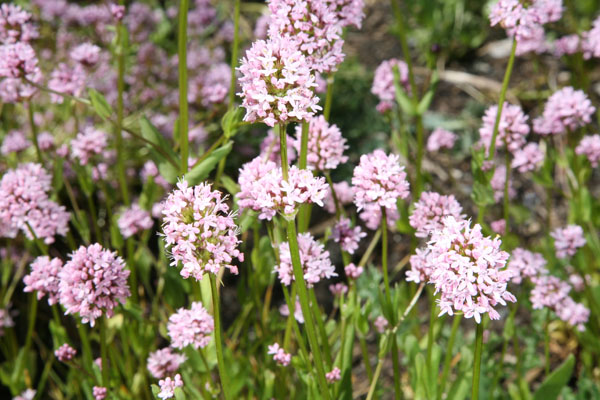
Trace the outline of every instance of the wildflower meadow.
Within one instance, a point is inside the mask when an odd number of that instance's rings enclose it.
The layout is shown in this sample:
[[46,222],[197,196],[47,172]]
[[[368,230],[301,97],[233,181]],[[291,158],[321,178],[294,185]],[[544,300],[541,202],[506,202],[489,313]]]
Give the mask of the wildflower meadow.
[[580,400],[600,398],[600,0],[15,0],[0,3],[0,399],[26,400],[249,399],[449,399]]

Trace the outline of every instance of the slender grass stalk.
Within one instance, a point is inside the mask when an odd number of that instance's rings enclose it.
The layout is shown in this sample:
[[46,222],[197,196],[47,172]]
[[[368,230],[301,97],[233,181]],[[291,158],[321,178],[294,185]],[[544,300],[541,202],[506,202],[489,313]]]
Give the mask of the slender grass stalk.
[[107,350],[107,344],[108,346],[106,335],[106,326],[107,324],[106,317],[102,316],[100,320],[100,344],[102,364],[101,373],[102,371],[102,386],[109,388],[109,371],[110,373],[109,364],[109,360]]
[[359,334],[358,336],[359,338],[359,342],[363,359],[363,361],[368,379],[371,381],[373,380],[373,373],[371,364],[369,358],[369,352],[366,343],[366,341],[363,335]]
[[550,350],[549,346],[550,342],[549,328],[550,318],[550,310],[548,307],[546,311],[544,331],[545,335],[544,351],[545,357],[545,373],[547,377],[550,373]]
[[230,395],[230,390],[229,381],[227,373],[227,365],[226,367],[223,354],[222,331],[221,324],[219,295],[217,290],[216,279],[214,274],[209,273],[213,306],[215,327],[214,325],[215,340],[215,344],[217,355],[218,367],[224,398],[227,400],[233,399]]
[[505,236],[509,231],[509,221],[510,215],[509,210],[510,204],[509,189],[511,166],[510,153],[508,150],[508,145],[505,139],[506,148],[505,163],[505,170],[506,168],[505,176],[504,189],[503,208],[503,212],[505,223],[505,232],[504,230]]
[[180,174],[185,174],[188,170],[189,144],[188,139],[188,103],[187,90],[188,84],[187,61],[187,21],[189,4],[189,0],[180,0],[179,9],[178,44],[178,62],[179,84],[179,143],[181,159]]
[[101,244],[103,243],[102,238],[102,234],[99,228],[99,226],[97,220],[98,217],[95,205],[92,196],[85,196],[87,200],[89,209],[90,211],[90,215],[92,222],[93,229],[96,236],[96,241]]
[[229,94],[229,98],[228,109],[231,110],[234,108],[236,80],[236,70],[238,58],[239,42],[239,29],[240,7],[240,0],[234,0],[234,36],[232,45],[231,56],[231,80]]
[[124,26],[120,20],[117,25],[117,54],[118,74],[117,87],[118,91],[117,102],[117,116],[115,133],[117,153],[117,160],[118,180],[124,204],[129,206],[130,202],[124,164],[123,143],[122,129],[124,114],[124,103],[123,99],[124,87],[125,63],[124,55],[125,51],[124,47],[123,32]]
[[82,355],[83,361],[85,368],[89,368],[90,372],[92,370],[92,366],[93,362],[92,355],[91,346],[88,335],[86,326],[79,320],[77,323],[78,330],[82,345]]
[[371,400],[373,399],[374,391],[375,393],[376,384],[381,373],[381,371],[385,359],[383,358],[384,357],[380,358],[376,367],[375,373],[371,382],[368,393],[367,398],[367,400]]
[[[301,138],[301,145],[299,158],[298,165],[300,169],[307,169],[307,160],[309,127],[309,123],[306,121],[302,121]],[[309,204],[305,204],[300,207],[298,215],[298,228],[299,232],[303,233],[307,230],[310,223],[311,205]]]
[[478,400],[479,396],[480,375],[481,365],[481,360],[483,345],[483,324],[478,322],[476,329],[475,350],[473,370],[472,393],[471,400]]
[[323,113],[325,120],[329,121],[333,96],[334,74],[330,73],[327,78],[327,84],[325,102]]
[[431,292],[429,297],[430,301],[430,316],[428,328],[427,341],[426,361],[428,370],[430,374],[433,374],[432,367],[432,354],[434,338],[434,332],[436,317],[436,306],[433,294]]
[[445,392],[445,388],[450,369],[452,358],[452,351],[454,346],[456,335],[458,331],[462,317],[461,315],[456,314],[453,319],[453,321],[450,338],[449,339],[448,344],[445,350],[445,354],[444,365],[440,385],[438,386],[438,390],[437,399],[441,400]]
[[27,104],[28,117],[34,145],[38,161],[41,164],[43,164],[43,159],[41,151],[39,146],[37,128],[34,119],[33,103],[29,100]]
[[308,289],[310,303],[314,317],[317,322],[317,326],[321,339],[323,350],[325,356],[325,360],[329,369],[333,366],[331,352],[329,344],[329,339],[325,329],[325,326],[323,321],[322,314],[318,305],[316,296],[314,291],[311,287],[310,289]]

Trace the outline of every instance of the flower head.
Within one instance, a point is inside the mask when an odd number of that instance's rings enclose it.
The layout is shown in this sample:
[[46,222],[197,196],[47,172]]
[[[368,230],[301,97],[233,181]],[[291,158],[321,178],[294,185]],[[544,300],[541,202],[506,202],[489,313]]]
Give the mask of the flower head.
[[102,154],[108,145],[106,133],[91,126],[89,126],[84,128],[83,132],[78,133],[76,137],[71,142],[72,156],[78,159],[81,165],[87,165],[91,158],[95,155]]
[[600,160],[600,137],[599,133],[594,135],[588,135],[582,138],[579,144],[575,150],[576,154],[585,155],[588,160],[593,167],[597,167]]
[[570,87],[566,87],[554,93],[550,98],[549,98],[544,107],[543,115],[533,121],[534,132],[543,135],[556,134],[564,134],[590,123],[595,109],[591,102],[584,92]]
[[[328,279],[337,275],[329,257],[329,252],[324,249],[324,245],[315,240],[310,233],[303,233],[298,235],[298,242],[300,254],[300,258],[304,273],[304,278],[308,286],[311,287],[322,279]],[[279,245],[280,257],[280,264],[274,268],[282,284],[289,286],[295,278],[293,273],[292,260],[288,241]]]
[[436,128],[431,134],[428,138],[427,143],[427,150],[431,152],[435,152],[443,148],[451,149],[454,145],[457,139],[457,135],[447,130],[440,128]]
[[26,43],[39,36],[38,29],[31,19],[33,19],[32,14],[24,10],[20,6],[10,3],[5,3],[0,6],[0,43],[10,44],[20,42]]
[[564,228],[557,228],[550,234],[554,241],[557,258],[564,258],[575,255],[578,248],[583,247],[586,243],[583,230],[579,225],[569,225]]
[[406,272],[406,280],[409,282],[419,283],[423,282],[427,282],[430,278],[432,271],[432,266],[429,261],[429,255],[430,253],[428,249],[421,249],[417,248],[415,254],[410,257],[409,261],[411,269]]
[[0,45],[0,77],[5,78],[26,78],[31,80],[31,77],[39,74],[38,60],[34,50],[28,43],[18,42],[13,44]]
[[[504,103],[496,138],[496,146],[502,146],[507,145],[509,151],[514,152],[520,149],[525,143],[525,138],[529,133],[530,129],[527,123],[528,117],[525,115],[520,106]],[[493,105],[487,109],[482,119],[483,124],[479,131],[481,142],[485,147],[489,151],[493,134],[496,117],[498,109],[498,105]]]
[[548,275],[542,275],[533,279],[534,287],[531,292],[530,297],[533,309],[542,309],[545,307],[555,312],[560,319],[582,331],[584,330],[584,325],[589,318],[590,310],[581,304],[575,302],[569,295],[571,288],[569,284],[554,276]]
[[27,389],[18,396],[14,397],[13,400],[33,400],[35,397],[37,392],[35,391],[37,390],[32,389],[28,388],[30,389]]
[[546,265],[547,263],[544,257],[539,253],[535,253],[522,248],[517,248],[512,251],[511,257],[508,263],[508,270],[511,271],[512,275],[511,281],[516,284],[520,284],[524,278],[534,279],[539,276],[543,275],[547,273]]
[[65,343],[56,350],[54,354],[59,361],[64,363],[71,360],[76,356],[77,352],[74,348],[69,345],[70,344]]
[[226,198],[218,191],[212,189],[210,184],[205,183],[192,187],[188,187],[187,181],[183,180],[177,184],[177,188],[169,194],[164,204],[163,215],[164,215],[163,230],[167,245],[170,249],[172,261],[171,265],[176,267],[180,261],[182,265],[181,276],[187,279],[191,276],[197,280],[201,280],[205,272],[216,274],[223,268],[227,268],[236,275],[238,271],[237,266],[232,264],[234,257],[243,262],[243,254],[237,248],[239,241],[237,237],[239,230],[234,221],[234,213],[229,211],[229,207],[225,202]]
[[131,271],[125,269],[125,262],[116,253],[102,248],[100,244],[96,243],[87,247],[82,246],[70,255],[70,259],[59,273],[59,294],[60,304],[64,306],[67,314],[79,313],[83,323],[89,323],[94,326],[95,320],[105,314],[110,318],[113,314],[113,309],[120,303],[124,304],[130,292],[127,280]]
[[274,361],[278,364],[282,366],[288,366],[291,361],[291,354],[285,352],[283,348],[281,348],[277,342],[273,344],[268,346],[268,350],[267,354],[272,355]]
[[350,279],[358,279],[362,274],[364,270],[364,268],[360,266],[357,266],[353,263],[349,263],[345,268],[345,272],[346,276]]
[[97,64],[100,58],[100,47],[90,43],[83,43],[74,48],[70,53],[70,57],[75,61],[86,67],[91,67]]
[[48,294],[48,303],[52,305],[57,303],[59,299],[59,273],[63,266],[63,262],[58,258],[51,259],[47,256],[40,256],[35,259],[31,265],[31,272],[22,279],[25,284],[24,292],[29,292],[36,291],[38,300]]
[[416,237],[426,238],[432,230],[439,229],[443,226],[442,220],[445,216],[453,216],[457,219],[464,219],[461,206],[453,195],[445,196],[435,192],[423,192],[419,200],[415,205],[414,211],[409,218],[409,223],[416,231]]
[[[56,92],[62,93],[73,96],[80,96],[85,88],[87,74],[81,64],[78,64],[72,67],[64,63],[60,63],[52,72],[48,84],[48,88]],[[64,101],[64,96],[57,94],[51,93],[51,101],[58,104],[62,104]]]
[[31,146],[31,143],[21,131],[13,130],[8,132],[4,138],[1,145],[0,152],[3,156],[7,156],[12,153],[20,152],[25,150]]
[[365,15],[363,11],[364,5],[364,0],[328,0],[331,9],[335,11],[339,20],[339,24],[343,27],[352,26],[361,29],[362,21]]
[[214,329],[214,319],[203,306],[201,302],[193,302],[190,309],[186,309],[182,308],[178,309],[176,313],[171,315],[167,327],[168,333],[171,339],[171,346],[178,349],[182,349],[191,344],[196,349],[206,347],[210,341],[211,335]]
[[93,392],[94,400],[104,400],[106,397],[108,393],[108,389],[105,387],[94,386],[93,388]]
[[148,211],[144,210],[137,204],[133,204],[120,215],[118,221],[118,226],[124,238],[128,238],[142,231],[152,228],[153,224],[153,221]]
[[332,227],[332,238],[336,243],[340,243],[342,250],[352,254],[358,249],[358,244],[362,238],[366,237],[366,233],[362,232],[360,226],[351,227],[351,222],[349,218],[341,217],[339,221]]
[[553,44],[554,48],[554,55],[558,57],[565,55],[571,55],[576,53],[580,51],[581,47],[581,40],[580,36],[576,34],[567,35],[555,40]]
[[327,373],[326,374],[326,378],[328,382],[329,383],[333,383],[340,380],[341,378],[341,372],[339,368],[338,367],[334,367],[333,370]]
[[506,220],[502,218],[491,222],[490,225],[491,230],[495,233],[502,235],[505,233],[506,229]]
[[178,369],[181,364],[186,361],[186,357],[173,351],[172,347],[167,347],[151,353],[150,354],[147,359],[147,366],[148,370],[153,377],[157,379],[165,378],[167,376],[172,376]]
[[[338,165],[346,162],[348,157],[343,154],[348,147],[338,127],[334,124],[329,124],[323,116],[309,118],[307,164],[308,169],[322,171],[336,169]],[[296,138],[294,141],[294,146],[297,152],[300,153],[301,146],[302,126],[298,125],[296,128]]]
[[375,71],[371,92],[379,98],[380,102],[377,106],[377,110],[382,113],[391,109],[394,107],[396,99],[396,95],[394,83],[394,68],[398,68],[399,76],[399,81],[405,91],[410,92],[408,69],[406,62],[396,59],[391,59],[382,62]]
[[585,60],[593,57],[600,58],[600,15],[594,21],[592,27],[590,31],[583,32],[581,46],[583,50]]
[[544,154],[537,143],[529,143],[524,147],[513,152],[513,159],[511,163],[511,167],[517,169],[522,173],[529,171],[537,170],[543,162],[545,157]]
[[158,395],[159,399],[167,399],[175,397],[175,388],[183,386],[183,382],[180,374],[175,374],[174,378],[168,377],[162,380],[159,380],[160,391]]
[[382,316],[378,316],[375,320],[374,322],[375,328],[376,329],[378,333],[382,334],[387,328],[389,324],[388,320]]

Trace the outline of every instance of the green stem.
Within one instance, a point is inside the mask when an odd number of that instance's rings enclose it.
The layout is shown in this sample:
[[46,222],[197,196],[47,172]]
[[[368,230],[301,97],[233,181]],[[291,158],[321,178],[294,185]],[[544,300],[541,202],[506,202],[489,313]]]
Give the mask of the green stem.
[[550,315],[550,311],[549,307],[546,311],[545,325],[544,329],[545,337],[544,349],[545,357],[545,373],[547,377],[550,373],[550,351],[549,347],[550,341],[549,329]]
[[427,346],[426,361],[428,370],[430,374],[433,374],[432,367],[432,353],[434,338],[434,332],[436,317],[436,306],[433,294],[430,294],[429,299],[430,297],[430,316],[428,329],[427,342]]
[[445,350],[445,354],[444,365],[441,379],[441,383],[438,387],[438,400],[441,400],[445,392],[445,388],[448,376],[450,369],[452,358],[452,351],[462,316],[458,314],[454,316],[453,321],[450,338],[446,349]]
[[124,114],[124,105],[123,98],[124,86],[125,64],[124,55],[125,51],[122,30],[125,29],[121,21],[119,21],[117,25],[117,53],[118,75],[117,87],[118,91],[117,104],[117,115],[115,136],[116,136],[117,159],[118,179],[121,192],[125,205],[129,205],[130,201],[127,184],[124,164],[123,143],[122,129]]
[[504,193],[503,206],[503,212],[505,223],[505,236],[509,231],[509,219],[510,215],[509,213],[510,201],[509,192],[510,174],[511,168],[510,153],[508,150],[508,146],[506,146],[505,165],[506,172],[505,173]]
[[[306,169],[307,167],[308,138],[309,134],[309,123],[306,121],[302,121],[301,130],[301,145],[299,158],[298,165],[300,169]],[[304,204],[300,206],[298,214],[298,229],[300,233],[306,232],[310,223],[311,205],[309,204]]]
[[320,335],[326,362],[329,369],[333,366],[331,355],[331,352],[329,344],[329,339],[325,329],[325,326],[323,321],[322,314],[318,305],[317,299],[314,291],[312,288],[308,290],[312,311],[317,322],[317,326]]
[[229,381],[227,373],[227,367],[224,360],[223,353],[222,332],[221,328],[220,305],[216,282],[216,278],[214,274],[209,273],[211,289],[214,314],[214,320],[215,324],[214,328],[215,338],[215,345],[217,354],[218,368],[221,380],[221,384],[224,396],[226,400],[233,399],[230,395],[230,390]]
[[24,353],[24,358],[19,360],[17,370],[18,372],[16,376],[20,378],[21,377],[26,364],[26,360],[29,360],[28,354],[31,347],[33,334],[35,327],[36,318],[38,306],[38,300],[36,294],[32,293],[30,297],[30,305],[28,317],[28,327],[23,351]]
[[363,358],[363,361],[367,375],[368,380],[371,381],[373,380],[373,373],[371,364],[369,358],[369,353],[367,348],[366,341],[363,335],[359,334],[359,342]]
[[101,244],[102,244],[102,235],[98,225],[97,218],[97,213],[95,205],[92,196],[85,196],[87,200],[90,211],[92,223],[96,237],[96,241]]
[[102,386],[109,388],[109,359],[107,353],[106,325],[107,323],[104,315],[100,320],[100,343],[102,366],[101,370],[102,374]]
[[188,85],[187,66],[187,19],[189,4],[189,0],[180,0],[179,9],[178,44],[178,62],[179,84],[179,135],[181,162],[180,172],[183,176],[188,170],[189,145],[188,140],[188,106],[187,89]]
[[92,371],[92,364],[93,364],[91,348],[86,326],[82,322],[78,321],[77,324],[78,330],[80,337],[82,345],[82,353],[83,361],[85,368],[89,368],[90,371]]
[[333,96],[334,74],[332,73],[328,75],[327,80],[327,84],[325,102],[323,113],[325,120],[329,121],[330,115]]
[[[424,149],[424,131],[422,117],[419,113],[415,118],[416,120],[417,145],[416,168],[416,181],[414,194],[415,201],[419,199],[423,188],[423,183],[422,164]],[[415,104],[419,104],[416,101]]]
[[33,104],[30,100],[27,105],[28,115],[29,122],[32,134],[33,141],[37,156],[39,164],[43,164],[43,159],[41,151],[39,147],[37,129],[34,119]]
[[232,46],[231,57],[231,80],[229,94],[229,98],[228,109],[231,110],[234,108],[235,95],[236,77],[236,68],[238,59],[239,39],[239,29],[240,7],[240,0],[234,0],[234,37]]
[[381,373],[381,372],[385,358],[381,357],[378,362],[373,379],[371,381],[371,385],[370,385],[368,394],[366,400],[372,400],[375,390],[378,379]]
[[479,396],[480,373],[481,367],[481,360],[483,344],[483,324],[478,322],[476,330],[475,351],[473,370],[472,393],[471,400],[478,400]]

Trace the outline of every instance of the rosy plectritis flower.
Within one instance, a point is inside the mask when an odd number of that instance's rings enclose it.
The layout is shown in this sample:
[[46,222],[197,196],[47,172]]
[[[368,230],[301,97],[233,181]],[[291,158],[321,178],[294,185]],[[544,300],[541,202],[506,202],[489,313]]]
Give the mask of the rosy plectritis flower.
[[583,155],[585,156],[593,167],[597,167],[600,160],[600,137],[599,133],[594,135],[588,135],[582,138],[575,150],[576,154]]
[[176,372],[181,364],[187,360],[186,356],[176,353],[170,346],[151,353],[150,354],[147,359],[147,369],[154,378],[159,379],[170,376]]
[[516,284],[520,284],[524,278],[533,279],[539,276],[547,273],[546,265],[547,263],[544,257],[539,253],[535,253],[522,248],[517,248],[512,251],[511,257],[508,263],[508,270],[511,271],[512,275],[511,281]]
[[573,256],[576,254],[578,248],[583,247],[586,243],[583,230],[579,225],[568,225],[567,227],[555,229],[550,235],[554,239],[554,243],[557,257],[562,258]]
[[190,309],[186,309],[182,308],[178,309],[176,313],[171,315],[167,327],[168,333],[171,339],[171,346],[178,349],[182,349],[191,344],[196,349],[206,347],[210,341],[211,335],[214,329],[214,319],[203,306],[201,302],[193,302]]
[[125,209],[118,219],[118,226],[124,238],[128,238],[142,231],[152,228],[153,224],[153,221],[148,211],[144,210],[138,204],[134,204],[128,208]]
[[[496,138],[496,146],[501,147],[506,145],[509,151],[514,152],[520,149],[525,143],[525,137],[531,132],[527,122],[528,118],[524,113],[520,106],[504,103]],[[498,105],[493,105],[487,109],[482,119],[483,124],[479,131],[481,143],[485,146],[486,150],[489,150],[493,134],[495,122],[498,110]]]
[[352,227],[350,218],[341,217],[339,221],[333,226],[331,238],[337,243],[340,243],[341,249],[352,255],[358,248],[358,244],[361,239],[366,236],[359,226]]
[[273,344],[268,346],[268,350],[267,354],[272,355],[274,361],[278,364],[282,366],[288,366],[291,361],[291,354],[285,352],[283,348],[282,349],[278,343]]
[[[337,168],[339,164],[345,163],[348,157],[343,154],[348,147],[338,127],[334,124],[329,124],[323,115],[309,119],[307,158],[307,165],[308,169],[322,171],[331,170]],[[293,143],[297,152],[300,153],[301,145],[302,125],[296,126],[296,137]]]
[[63,262],[58,258],[51,259],[47,256],[40,256],[35,259],[31,265],[31,272],[22,279],[25,285],[24,292],[31,292],[36,291],[38,300],[48,294],[48,303],[52,305],[57,303],[59,299],[59,273],[63,266]]
[[440,128],[436,128],[430,135],[428,138],[426,147],[429,152],[435,152],[443,148],[451,149],[454,145],[457,139],[457,135],[447,130]]
[[382,113],[383,113],[393,108],[396,103],[396,93],[394,83],[394,68],[398,68],[399,77],[399,81],[404,90],[409,92],[409,81],[408,68],[405,62],[397,59],[391,59],[382,62],[375,71],[371,92],[378,97],[380,101],[377,106],[377,110]]
[[435,192],[423,192],[418,202],[414,206],[414,210],[409,219],[409,223],[416,231],[415,236],[423,238],[427,237],[432,230],[439,229],[443,226],[442,220],[445,216],[453,216],[457,219],[464,219],[461,206],[453,195],[445,196]]
[[54,354],[59,361],[64,363],[71,360],[76,356],[77,352],[74,348],[69,345],[70,344],[65,343],[56,350]]
[[[329,252],[324,249],[324,245],[318,242],[308,233],[303,233],[298,235],[298,242],[301,262],[304,273],[304,278],[308,286],[311,287],[323,279],[328,279],[337,275],[329,257]],[[280,256],[280,264],[274,268],[282,284],[289,286],[295,278],[293,272],[292,261],[288,242],[284,242],[279,246]]]
[[169,377],[159,381],[160,393],[159,391],[158,397],[161,399],[167,399],[175,397],[175,388],[183,386],[183,381],[180,374],[176,374],[173,378]]
[[533,121],[534,131],[539,134],[544,135],[555,134],[564,134],[590,123],[595,109],[591,102],[584,92],[570,87],[565,87],[555,93],[549,98],[544,107],[543,115],[537,118]]

